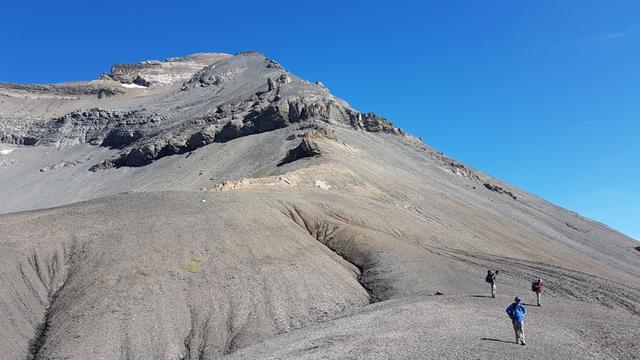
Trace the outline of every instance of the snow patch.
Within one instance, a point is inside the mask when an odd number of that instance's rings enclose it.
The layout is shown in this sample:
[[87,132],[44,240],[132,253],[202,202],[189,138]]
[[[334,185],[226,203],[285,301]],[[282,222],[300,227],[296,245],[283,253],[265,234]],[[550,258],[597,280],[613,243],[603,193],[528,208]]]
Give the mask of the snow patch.
[[174,73],[172,74],[153,74],[145,75],[145,80],[151,83],[157,83],[163,85],[170,84],[178,81],[182,81],[190,79],[194,75],[191,73]]
[[121,84],[123,87],[128,88],[140,88],[147,89],[145,88],[147,87],[136,84],[123,84],[125,83]]

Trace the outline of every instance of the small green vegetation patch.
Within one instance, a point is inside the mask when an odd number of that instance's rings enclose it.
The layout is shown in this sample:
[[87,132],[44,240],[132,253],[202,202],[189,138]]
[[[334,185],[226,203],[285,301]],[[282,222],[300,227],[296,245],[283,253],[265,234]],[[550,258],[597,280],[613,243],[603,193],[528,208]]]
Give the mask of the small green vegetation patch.
[[201,272],[201,265],[204,260],[204,256],[195,256],[190,259],[191,260],[184,261],[180,263],[180,268],[185,271],[192,273],[196,273]]

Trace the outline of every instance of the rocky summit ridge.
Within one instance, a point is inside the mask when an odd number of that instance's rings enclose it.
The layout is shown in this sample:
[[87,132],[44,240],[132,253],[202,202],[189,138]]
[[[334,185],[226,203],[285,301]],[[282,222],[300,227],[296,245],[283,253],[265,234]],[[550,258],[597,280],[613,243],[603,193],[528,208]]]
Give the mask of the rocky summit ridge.
[[[113,65],[110,73],[102,76],[97,87],[104,86],[105,94],[117,82],[124,86],[134,84],[124,89],[142,89],[175,85],[181,81],[180,89],[137,104],[136,108],[105,109],[99,108],[79,109],[51,119],[39,119],[33,123],[0,130],[0,138],[3,142],[26,145],[66,146],[85,143],[119,150],[117,156],[93,167],[94,171],[103,168],[126,166],[132,167],[143,166],[162,157],[191,151],[214,142],[225,142],[236,138],[281,128],[313,119],[318,121],[370,131],[380,131],[405,135],[403,131],[378,115],[356,111],[345,102],[333,96],[324,86],[301,79],[287,71],[279,64],[256,52],[244,52],[233,56],[221,54],[199,54],[163,61],[146,61],[136,64]],[[75,87],[82,88],[89,85],[82,84]]]

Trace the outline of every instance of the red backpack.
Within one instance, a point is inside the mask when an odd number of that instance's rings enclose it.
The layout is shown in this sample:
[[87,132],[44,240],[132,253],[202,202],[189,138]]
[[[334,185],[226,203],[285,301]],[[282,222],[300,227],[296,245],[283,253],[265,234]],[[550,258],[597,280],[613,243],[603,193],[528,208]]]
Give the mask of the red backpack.
[[532,283],[532,288],[531,286],[532,291],[537,292],[541,291],[543,287],[542,283],[538,283],[537,281]]

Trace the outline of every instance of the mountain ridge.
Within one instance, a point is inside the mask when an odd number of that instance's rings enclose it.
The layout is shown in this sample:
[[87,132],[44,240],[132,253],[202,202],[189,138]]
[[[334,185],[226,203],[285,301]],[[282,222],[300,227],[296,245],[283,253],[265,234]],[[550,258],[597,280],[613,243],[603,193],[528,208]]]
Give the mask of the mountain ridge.
[[[62,146],[84,142],[111,148],[124,149],[118,158],[106,161],[93,167],[94,170],[123,166],[143,166],[162,157],[192,151],[213,142],[222,142],[264,131],[268,131],[312,118],[328,122],[340,123],[369,131],[382,131],[406,135],[403,131],[385,119],[372,113],[362,113],[353,109],[343,101],[332,96],[324,87],[296,77],[274,61],[257,52],[243,52],[233,56],[215,54],[195,55],[164,62],[147,61],[131,65],[114,65],[111,74],[101,77],[127,85],[136,81],[150,83],[153,78],[144,78],[150,66],[154,73],[148,76],[165,76],[173,80],[159,83],[155,86],[166,86],[184,81],[179,92],[167,96],[159,103],[156,97],[153,103],[135,110],[124,109],[117,111],[95,108],[74,111],[28,128],[17,128],[15,133],[4,131],[0,138],[4,142],[31,145],[36,144]],[[176,72],[173,68],[155,70],[165,64],[190,62],[197,58],[196,64]],[[170,113],[178,108],[180,112],[180,120]],[[198,99],[207,98],[207,104]],[[155,109],[147,110],[146,106],[151,106]]]

